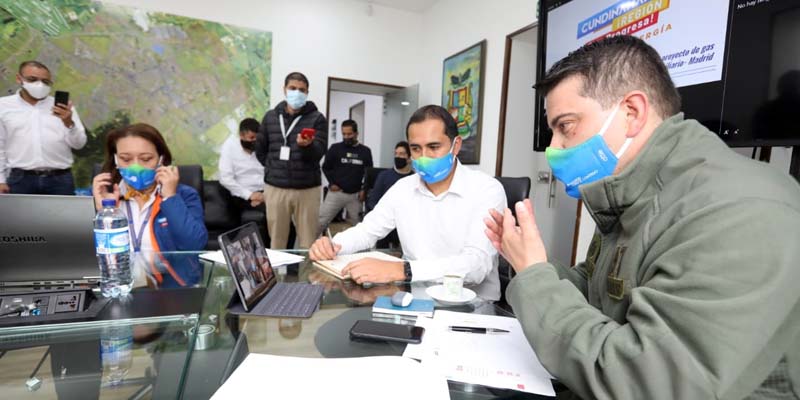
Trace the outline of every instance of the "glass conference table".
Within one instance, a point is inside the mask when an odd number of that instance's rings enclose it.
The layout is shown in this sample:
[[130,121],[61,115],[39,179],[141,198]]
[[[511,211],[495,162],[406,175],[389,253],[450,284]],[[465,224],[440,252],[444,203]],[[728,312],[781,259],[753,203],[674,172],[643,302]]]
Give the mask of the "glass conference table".
[[[235,291],[227,266],[198,258],[199,252],[149,254],[146,262],[137,262],[134,267],[135,287],[127,299],[109,301],[95,317],[42,325],[0,326],[0,398],[29,399],[159,399],[166,398],[205,399],[211,396],[249,353],[307,357],[353,357],[403,354],[403,344],[350,342],[348,332],[356,319],[371,319],[371,305],[377,296],[390,295],[398,290],[412,291],[417,297],[424,297],[424,288],[433,283],[422,282],[404,286],[378,285],[368,288],[338,280],[322,272],[307,261],[292,265],[275,267],[278,280],[285,282],[314,282],[324,286],[324,296],[319,310],[309,319],[289,319],[235,316],[225,311]],[[448,382],[452,399],[547,398],[530,394],[454,382]],[[507,311],[479,298],[453,310],[495,315],[510,315]],[[265,377],[263,396],[269,397],[268,377]],[[305,251],[293,250],[289,252],[305,256]]]

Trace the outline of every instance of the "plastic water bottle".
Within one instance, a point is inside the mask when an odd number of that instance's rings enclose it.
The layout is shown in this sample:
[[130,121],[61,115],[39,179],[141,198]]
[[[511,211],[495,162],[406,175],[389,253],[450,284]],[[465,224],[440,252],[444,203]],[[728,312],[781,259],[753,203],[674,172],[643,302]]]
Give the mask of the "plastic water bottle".
[[94,228],[96,248],[96,253],[101,274],[101,290],[104,297],[118,297],[127,295],[131,290],[133,283],[133,277],[130,264],[130,243],[128,221],[125,215],[116,206],[116,199],[103,199],[102,204],[103,209],[98,212],[94,220]]
[[133,361],[132,353],[133,349],[133,331],[131,325],[123,324],[114,324],[103,328],[100,343],[100,349],[103,372],[104,379],[112,386],[119,385],[127,374],[131,368]]

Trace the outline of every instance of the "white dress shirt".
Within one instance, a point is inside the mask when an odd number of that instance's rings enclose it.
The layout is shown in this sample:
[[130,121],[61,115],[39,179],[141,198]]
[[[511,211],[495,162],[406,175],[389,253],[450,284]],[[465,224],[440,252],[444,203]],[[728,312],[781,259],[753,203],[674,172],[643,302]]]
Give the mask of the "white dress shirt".
[[484,219],[492,208],[502,212],[506,206],[506,197],[502,185],[494,178],[482,172],[469,169],[458,162],[454,177],[448,190],[435,197],[417,174],[400,179],[384,195],[373,210],[365,216],[363,222],[334,236],[333,242],[341,245],[340,254],[349,254],[370,248],[379,240],[396,228],[405,258],[410,260],[413,281],[440,280],[445,274],[457,274],[463,276],[466,284],[478,284],[477,294],[488,301],[500,299],[500,289],[497,252],[485,234]]
[[231,192],[232,195],[248,201],[253,192],[264,190],[264,167],[257,159],[255,151],[248,154],[241,146],[239,136],[235,135],[228,138],[221,148],[219,163],[219,180],[222,185]]
[[59,117],[53,114],[54,98],[49,96],[33,105],[26,102],[18,93],[0,98],[0,183],[5,183],[11,168],[17,168],[25,170],[48,169],[63,169],[70,168],[73,162],[72,149],[81,149],[87,141],[86,132],[74,107],[72,109],[72,120],[74,124],[72,128],[67,128]]

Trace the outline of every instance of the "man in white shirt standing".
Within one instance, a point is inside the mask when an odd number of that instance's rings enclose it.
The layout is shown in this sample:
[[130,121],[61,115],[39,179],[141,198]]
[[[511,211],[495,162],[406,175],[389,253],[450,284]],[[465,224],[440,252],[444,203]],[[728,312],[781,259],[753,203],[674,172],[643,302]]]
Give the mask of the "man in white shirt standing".
[[477,285],[477,294],[488,301],[500,299],[497,253],[484,234],[483,221],[490,209],[503,210],[506,206],[506,196],[501,184],[491,176],[464,166],[456,159],[462,144],[454,119],[444,108],[432,104],[418,109],[409,120],[406,132],[411,151],[412,164],[417,174],[401,179],[387,191],[373,210],[365,216],[363,222],[337,235],[332,239],[321,237],[310,247],[311,260],[325,260],[335,258],[337,254],[349,254],[370,248],[396,227],[406,261],[396,262],[367,258],[352,262],[344,268],[343,274],[348,275],[357,283],[382,283],[400,281],[425,281],[441,279],[445,275],[455,274],[463,276],[466,284]]
[[82,148],[87,140],[85,129],[71,101],[66,104],[55,104],[54,98],[48,95],[53,84],[50,71],[44,64],[36,61],[25,61],[20,65],[16,79],[22,87],[16,94],[0,98],[0,193],[43,194],[74,195],[74,182],[71,168],[73,161],[72,150]]
[[261,124],[254,118],[246,118],[240,122],[238,140],[233,135],[224,143],[221,149],[219,161],[219,178],[220,184],[230,191],[238,208],[242,210],[249,208],[255,208],[264,209],[264,198],[263,194],[264,182],[264,167],[258,160],[255,152],[257,133]]

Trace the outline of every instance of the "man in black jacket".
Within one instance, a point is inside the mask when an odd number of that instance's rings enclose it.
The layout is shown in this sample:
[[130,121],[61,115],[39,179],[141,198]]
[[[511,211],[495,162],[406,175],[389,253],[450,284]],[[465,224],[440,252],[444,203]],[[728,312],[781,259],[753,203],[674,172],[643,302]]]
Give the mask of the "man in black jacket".
[[271,249],[286,249],[290,224],[293,220],[297,233],[297,248],[308,248],[315,241],[319,214],[321,177],[319,162],[327,150],[327,122],[325,117],[311,101],[307,101],[308,89],[308,79],[301,72],[291,72],[285,79],[284,92],[287,98],[265,114],[258,134],[256,153],[258,159],[265,167],[265,200],[267,212],[267,224],[271,240]]
[[363,182],[366,169],[373,166],[371,151],[368,147],[358,142],[358,130],[357,123],[352,120],[347,120],[342,123],[342,142],[333,144],[327,152],[322,169],[329,183],[329,190],[321,207],[318,232],[321,233],[344,207],[347,211],[347,221],[352,225],[357,225],[365,196],[363,189]]

